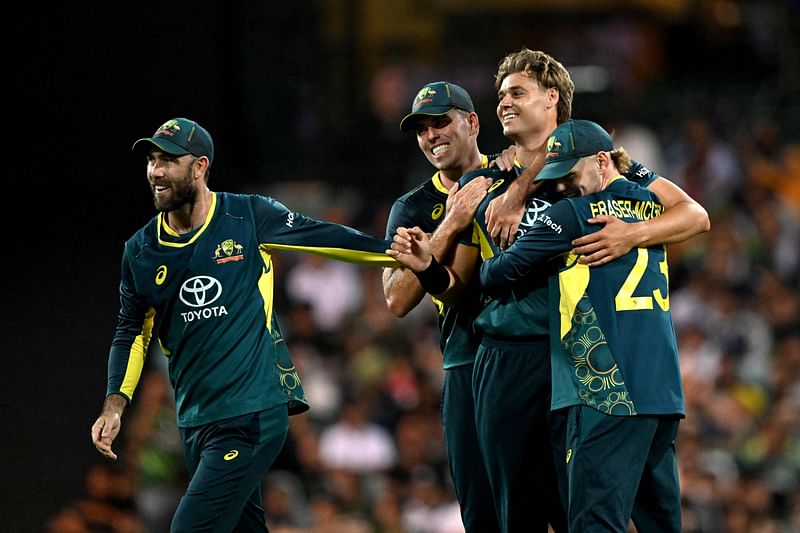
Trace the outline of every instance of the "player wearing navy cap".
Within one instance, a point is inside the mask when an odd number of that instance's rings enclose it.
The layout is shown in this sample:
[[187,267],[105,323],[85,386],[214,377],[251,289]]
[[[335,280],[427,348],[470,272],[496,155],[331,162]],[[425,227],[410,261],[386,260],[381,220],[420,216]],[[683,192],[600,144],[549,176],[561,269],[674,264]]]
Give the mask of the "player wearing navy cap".
[[214,156],[213,140],[205,129],[187,118],[174,118],[162,124],[151,137],[138,140],[132,148],[147,157],[147,178],[158,214],[126,241],[121,261],[120,304],[117,326],[108,357],[107,397],[91,432],[94,445],[106,458],[117,459],[111,447],[120,430],[123,412],[134,396],[151,340],[155,337],[168,360],[169,378],[175,392],[177,419],[191,480],[172,520],[172,532],[223,531],[267,531],[259,482],[282,448],[288,431],[288,416],[308,409],[300,378],[292,362],[273,309],[274,273],[272,255],[276,250],[306,251],[341,260],[380,266],[397,265],[383,253],[388,243],[348,227],[309,218],[266,196],[213,192],[208,187],[209,170]]

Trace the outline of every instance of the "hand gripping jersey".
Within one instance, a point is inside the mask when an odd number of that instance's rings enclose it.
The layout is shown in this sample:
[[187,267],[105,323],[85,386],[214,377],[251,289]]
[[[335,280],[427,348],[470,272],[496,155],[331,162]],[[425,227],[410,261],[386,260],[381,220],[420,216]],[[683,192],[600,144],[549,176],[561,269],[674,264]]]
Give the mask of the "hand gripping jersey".
[[[432,297],[438,311],[438,320],[440,335],[440,348],[443,354],[443,367],[446,369],[473,363],[479,342],[472,330],[472,323],[480,308],[480,292],[476,290],[467,294],[457,308],[451,308]],[[432,178],[397,199],[392,206],[387,222],[386,239],[391,241],[398,227],[411,227],[418,226],[427,233],[433,233],[445,217],[445,208],[449,190],[441,183],[439,171]],[[482,168],[487,168],[489,159],[485,154],[482,158]]]
[[274,199],[258,195],[216,193],[204,225],[184,235],[178,235],[167,227],[162,213],[156,216],[126,242],[121,267],[119,319],[109,356],[107,394],[118,393],[131,400],[141,372],[153,332],[169,362],[169,377],[175,391],[178,427],[191,427],[288,403],[291,415],[308,409],[302,386],[284,341],[273,308],[273,270],[271,252],[277,249],[305,251],[340,260],[380,266],[397,266],[396,262],[384,253],[390,243],[337,224],[315,220],[290,210]]
[[603,266],[590,268],[577,262],[577,258],[570,253],[572,239],[598,230],[599,226],[586,224],[586,220],[595,215],[608,214],[629,222],[643,221],[662,214],[663,207],[654,194],[620,176],[604,190],[591,195],[559,201],[539,216],[537,224],[504,252],[485,262],[481,268],[481,281],[485,291],[494,294],[506,292],[529,276],[537,276],[541,265],[554,258],[559,273],[550,279],[552,373],[552,410],[581,403],[613,415],[660,415],[685,414],[676,340],[669,307],[666,249],[663,245],[634,249],[624,256]]

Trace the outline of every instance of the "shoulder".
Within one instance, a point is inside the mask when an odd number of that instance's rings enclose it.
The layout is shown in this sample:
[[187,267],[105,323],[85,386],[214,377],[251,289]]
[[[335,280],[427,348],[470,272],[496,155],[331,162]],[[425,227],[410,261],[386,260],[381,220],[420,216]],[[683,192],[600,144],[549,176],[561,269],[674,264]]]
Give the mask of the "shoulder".
[[401,212],[410,210],[415,211],[428,209],[438,203],[444,203],[447,199],[448,193],[439,182],[437,186],[437,180],[432,177],[399,197],[393,202],[391,210],[395,212]]
[[431,179],[429,179],[408,191],[400,196],[394,201],[394,205],[412,202],[416,198],[428,194],[435,189]]
[[645,188],[660,177],[659,175],[639,162],[635,160],[631,162],[631,167],[624,175],[627,179],[636,183]]
[[125,250],[130,253],[137,254],[141,249],[158,241],[158,235],[157,230],[160,219],[160,215],[156,215],[149,220],[149,221],[126,240],[124,244]]
[[478,177],[486,177],[490,178],[495,182],[499,179],[503,178],[508,179],[509,176],[513,177],[512,173],[505,173],[495,168],[482,168],[466,172],[459,180],[459,184],[462,186],[468,183]]

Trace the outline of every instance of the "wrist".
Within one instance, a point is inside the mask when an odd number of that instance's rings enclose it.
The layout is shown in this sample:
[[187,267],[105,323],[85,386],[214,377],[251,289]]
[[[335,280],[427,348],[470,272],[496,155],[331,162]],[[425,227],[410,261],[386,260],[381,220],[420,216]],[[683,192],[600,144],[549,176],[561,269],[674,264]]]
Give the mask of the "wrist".
[[434,295],[443,293],[449,288],[450,282],[450,274],[448,270],[438,262],[432,254],[430,265],[425,269],[415,273],[423,289],[430,294]]

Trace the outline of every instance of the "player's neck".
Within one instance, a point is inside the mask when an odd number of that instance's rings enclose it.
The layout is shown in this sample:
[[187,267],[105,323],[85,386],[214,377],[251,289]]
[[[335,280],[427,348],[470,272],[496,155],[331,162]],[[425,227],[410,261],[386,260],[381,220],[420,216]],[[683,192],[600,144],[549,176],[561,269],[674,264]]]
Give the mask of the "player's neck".
[[214,193],[205,186],[202,191],[198,193],[194,202],[185,204],[176,210],[170,211],[166,214],[166,221],[170,228],[179,234],[185,234],[199,227],[204,224],[211,206]]
[[474,152],[467,163],[458,166],[440,170],[440,179],[443,185],[449,189],[457,182],[461,176],[472,170],[481,168],[483,159],[480,152]]
[[538,165],[543,167],[547,140],[551,132],[557,126],[553,124],[551,129],[549,125],[543,129],[531,132],[530,134],[518,137],[514,139],[517,149],[515,157],[518,162],[525,168]]

